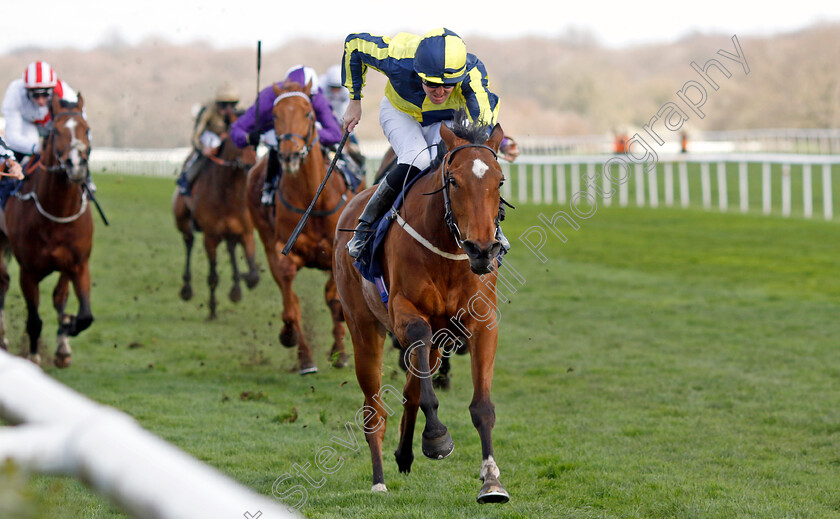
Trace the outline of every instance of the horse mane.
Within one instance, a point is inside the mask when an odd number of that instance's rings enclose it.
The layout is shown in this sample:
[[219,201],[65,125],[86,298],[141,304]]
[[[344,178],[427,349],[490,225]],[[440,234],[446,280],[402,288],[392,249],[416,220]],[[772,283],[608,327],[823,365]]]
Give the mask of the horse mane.
[[[456,136],[467,141],[472,144],[483,144],[489,137],[492,130],[492,126],[479,120],[474,122],[470,120],[465,109],[461,108],[456,111],[453,120],[453,125],[451,129]],[[447,152],[446,144],[441,140],[438,144],[438,155],[431,161],[430,170],[435,171],[440,165]]]
[[452,129],[453,133],[458,137],[467,141],[472,144],[483,144],[489,137],[492,130],[492,126],[480,120],[474,122],[470,120],[465,109],[461,108],[455,112],[454,123]]

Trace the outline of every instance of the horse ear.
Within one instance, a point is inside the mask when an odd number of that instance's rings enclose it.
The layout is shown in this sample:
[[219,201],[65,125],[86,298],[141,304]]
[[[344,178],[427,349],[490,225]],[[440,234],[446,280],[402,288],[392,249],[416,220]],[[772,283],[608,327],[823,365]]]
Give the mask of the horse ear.
[[80,91],[77,95],[77,108],[80,112],[84,107],[84,99]]
[[61,107],[61,101],[60,96],[54,94],[51,96],[50,109],[51,113],[54,114],[58,113]]
[[310,80],[305,86],[303,92],[308,96],[312,95],[311,94],[312,82],[311,78]]
[[282,92],[282,87],[276,83],[274,83],[273,86],[273,91],[276,96],[279,96]]
[[442,123],[440,126],[440,135],[442,139],[446,145],[447,149],[451,150],[456,147],[455,141],[457,138],[453,131],[445,124]]
[[498,122],[494,127],[489,138],[485,144],[492,148],[494,151],[498,152],[501,143],[504,137],[504,132]]

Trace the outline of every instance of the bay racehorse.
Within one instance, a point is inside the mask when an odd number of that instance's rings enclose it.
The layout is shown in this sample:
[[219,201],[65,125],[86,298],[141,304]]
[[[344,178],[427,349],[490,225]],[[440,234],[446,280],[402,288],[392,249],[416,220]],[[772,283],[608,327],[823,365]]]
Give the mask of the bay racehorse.
[[287,347],[298,346],[298,367],[300,375],[317,372],[311,349],[302,330],[299,299],[292,289],[297,272],[303,267],[314,268],[330,272],[325,288],[325,299],[331,315],[333,343],[330,355],[334,366],[341,367],[348,365],[344,344],[345,331],[343,311],[339,301],[332,269],[334,235],[339,216],[353,194],[339,174],[332,175],[315,205],[308,221],[288,255],[281,253],[290,235],[313,198],[326,173],[326,160],[318,139],[315,114],[309,95],[311,84],[302,86],[295,81],[273,86],[277,96],[273,109],[274,127],[278,142],[278,154],[282,172],[273,207],[260,204],[260,194],[265,176],[267,157],[262,158],[251,171],[248,180],[248,206],[264,247],[271,272],[282,293],[283,303],[282,319],[284,324],[279,336],[280,343]]
[[[191,196],[183,196],[176,187],[173,197],[173,210],[176,226],[182,235],[186,250],[186,259],[180,296],[184,301],[192,298],[190,261],[195,231],[203,233],[205,249],[209,264],[208,284],[209,288],[209,319],[216,319],[217,302],[215,293],[219,280],[217,269],[217,248],[223,240],[226,244],[233,272],[233,285],[229,293],[229,300],[239,302],[242,297],[240,279],[244,279],[248,288],[254,288],[260,279],[255,257],[255,239],[253,235],[254,227],[246,203],[246,186],[248,170],[256,161],[256,155],[253,147],[237,148],[229,136],[225,136],[215,155],[197,159],[205,162],[192,187]],[[248,268],[247,274],[240,275],[236,254],[236,245],[243,247]]]
[[[432,377],[433,387],[448,390],[451,386],[451,355],[443,355],[440,360],[440,367],[437,369]],[[389,147],[384,154],[377,172],[374,177],[374,183],[378,183],[384,179],[387,174],[397,163],[397,159],[396,154],[392,147]],[[404,347],[399,342],[393,334],[389,332],[391,342],[393,347],[401,351],[399,359],[399,365],[403,371],[407,371],[409,367],[406,361]],[[459,342],[453,346],[456,354],[462,355],[467,353],[467,349],[465,344]]]
[[[493,128],[461,122],[452,130],[441,124],[441,137],[448,151],[436,173],[423,176],[408,191],[396,222],[387,232],[382,251],[382,269],[390,297],[386,307],[376,286],[362,277],[344,248],[352,233],[337,233],[335,248],[335,275],[354,349],[356,375],[364,395],[364,425],[373,465],[373,491],[386,491],[382,460],[382,444],[385,431],[386,411],[382,396],[383,342],[388,331],[406,346],[408,370],[402,398],[404,408],[395,458],[400,472],[409,472],[414,458],[412,446],[418,408],[425,412],[426,422],[422,437],[422,453],[433,460],[447,457],[454,448],[452,437],[437,416],[438,401],[430,378],[441,362],[442,350],[464,341],[469,347],[474,392],[469,409],[482,446],[482,462],[479,474],[484,483],[478,495],[478,502],[506,502],[510,497],[500,482],[491,439],[496,414],[490,396],[497,342],[496,313],[496,259],[501,247],[495,236],[503,175],[496,156],[504,132],[498,124]],[[352,229],[373,189],[368,190],[349,203],[339,222],[339,228]]]
[[[51,104],[52,129],[45,138],[40,161],[26,168],[29,174],[16,195],[9,198],[5,208],[5,232],[14,255],[20,267],[20,285],[27,308],[26,330],[29,338],[30,359],[39,364],[38,342],[42,329],[42,321],[39,316],[39,283],[54,271],[60,274],[52,296],[54,306],[58,314],[57,350],[55,356],[55,365],[66,368],[71,362],[71,350],[68,337],[75,336],[90,326],[94,319],[90,303],[90,275],[88,263],[92,248],[94,226],[85,185],[88,174],[88,160],[90,149],[88,123],[83,115],[84,101],[80,93],[77,103],[67,103],[54,95]],[[75,316],[65,313],[71,283],[78,300],[78,311]],[[8,280],[4,264],[2,274]],[[0,289],[9,287],[7,281]]]

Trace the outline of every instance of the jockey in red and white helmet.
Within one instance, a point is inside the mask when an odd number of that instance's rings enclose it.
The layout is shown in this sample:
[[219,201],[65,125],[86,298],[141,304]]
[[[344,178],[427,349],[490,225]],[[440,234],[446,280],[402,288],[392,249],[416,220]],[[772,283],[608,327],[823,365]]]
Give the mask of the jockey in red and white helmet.
[[74,104],[78,100],[76,92],[65,82],[57,77],[56,73],[48,63],[41,61],[36,61],[29,64],[21,78],[14,80],[7,89],[2,102],[2,112],[6,122],[5,132],[7,146],[20,158],[41,152],[41,137],[47,135],[51,127],[51,118],[49,110],[49,103],[53,95]]

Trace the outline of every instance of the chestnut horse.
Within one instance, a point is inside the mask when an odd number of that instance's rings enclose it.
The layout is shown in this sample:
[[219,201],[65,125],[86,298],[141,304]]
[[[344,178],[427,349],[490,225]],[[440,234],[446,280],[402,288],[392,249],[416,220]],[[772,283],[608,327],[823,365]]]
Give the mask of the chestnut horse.
[[[59,367],[68,367],[71,362],[71,352],[68,337],[77,335],[90,326],[94,319],[90,304],[90,276],[88,262],[91,253],[94,225],[84,185],[88,175],[89,129],[83,114],[84,100],[80,93],[76,104],[67,103],[54,95],[51,104],[52,129],[45,139],[40,161],[32,168],[19,193],[9,198],[5,210],[5,231],[13,253],[20,267],[20,285],[26,304],[28,314],[26,328],[30,344],[29,359],[39,364],[38,342],[42,329],[42,321],[39,316],[39,283],[50,274],[57,271],[60,275],[53,293],[53,304],[58,314],[58,344],[54,363]],[[71,282],[79,304],[78,313],[74,316],[64,313]],[[5,265],[2,265],[2,278],[8,280]],[[8,288],[8,281],[0,288]]]
[[[364,395],[365,431],[371,454],[373,470],[373,491],[386,491],[383,472],[382,449],[387,414],[382,398],[382,382],[383,342],[388,331],[407,347],[408,373],[403,395],[404,411],[400,426],[400,437],[395,456],[400,472],[410,472],[413,459],[412,445],[418,408],[423,410],[427,421],[422,436],[422,453],[432,459],[445,458],[455,448],[450,434],[437,416],[438,401],[430,377],[439,366],[443,348],[465,341],[470,351],[474,393],[469,409],[481,442],[483,460],[479,474],[484,483],[478,495],[478,502],[506,502],[510,497],[499,481],[499,470],[494,460],[491,433],[496,418],[490,392],[497,341],[495,321],[496,290],[496,259],[501,247],[495,236],[503,174],[496,157],[503,134],[498,124],[486,139],[490,127],[461,123],[452,130],[441,124],[441,136],[448,150],[438,171],[421,177],[409,190],[397,221],[388,231],[382,248],[382,268],[390,296],[386,307],[376,286],[360,276],[345,248],[351,233],[338,233],[335,245],[335,275],[354,349],[356,375]],[[373,189],[369,189],[351,202],[339,221],[339,228],[353,228]]]
[[[173,211],[177,229],[181,232],[186,249],[186,259],[180,296],[184,300],[190,300],[192,296],[190,262],[195,230],[204,234],[204,245],[209,263],[208,285],[210,290],[209,301],[209,319],[216,319],[217,302],[215,294],[218,282],[216,249],[223,240],[227,246],[233,273],[233,286],[229,293],[229,300],[239,302],[242,297],[240,278],[244,280],[249,289],[254,288],[260,279],[255,257],[255,240],[253,234],[254,227],[246,205],[246,192],[247,172],[257,159],[253,147],[238,149],[228,135],[223,140],[216,155],[197,159],[206,161],[206,165],[195,181],[189,197],[181,195],[177,187],[173,196]],[[242,246],[248,266],[248,273],[243,275],[239,272],[236,251],[237,244]]]
[[302,331],[300,305],[292,286],[296,275],[302,267],[314,268],[330,272],[325,288],[325,298],[333,323],[333,343],[330,355],[334,366],[343,367],[348,364],[344,344],[344,318],[332,270],[334,236],[338,219],[347,202],[353,195],[339,174],[332,175],[315,205],[308,221],[288,255],[281,252],[304,212],[311,202],[326,173],[326,160],[318,140],[315,113],[309,97],[311,83],[303,87],[294,81],[275,86],[274,91],[277,96],[273,109],[274,127],[278,140],[278,154],[282,168],[282,174],[276,194],[274,208],[260,204],[261,187],[265,177],[267,159],[263,157],[250,172],[248,180],[248,207],[265,249],[271,272],[282,293],[284,326],[279,335],[280,342],[286,347],[298,346],[298,368],[300,374],[318,372],[310,348]]

